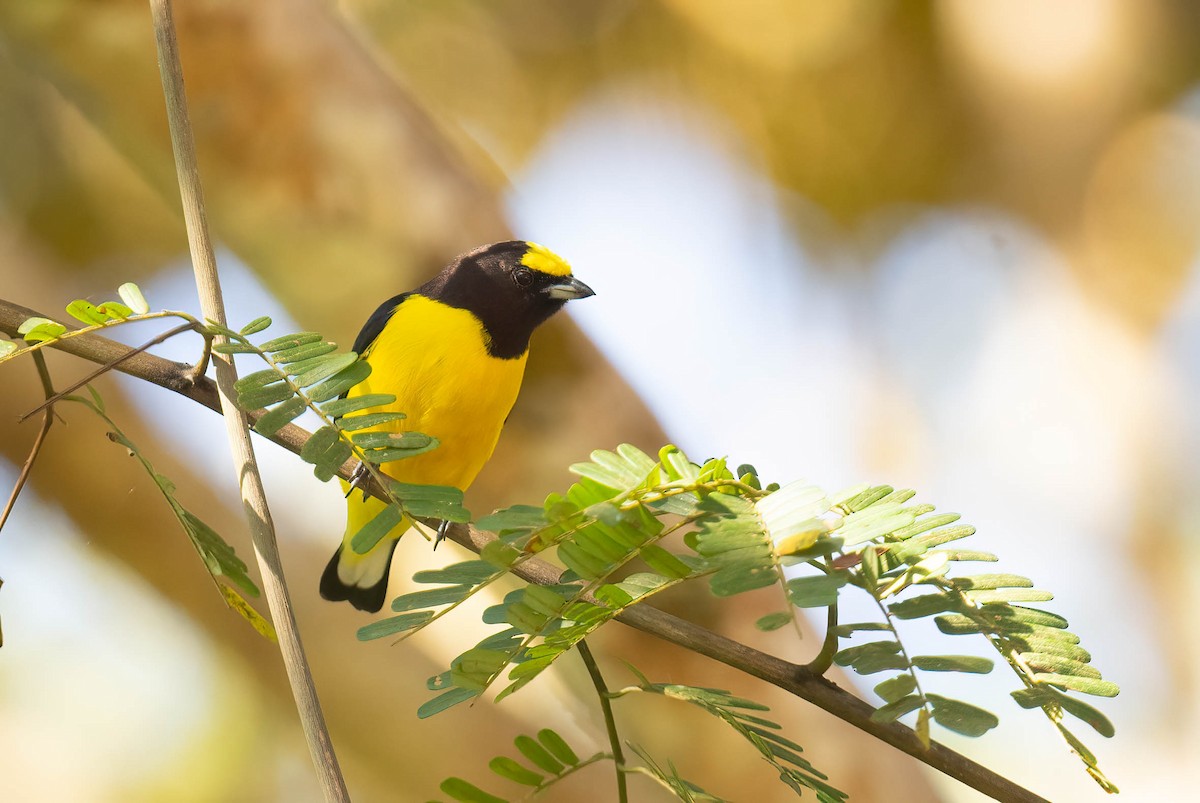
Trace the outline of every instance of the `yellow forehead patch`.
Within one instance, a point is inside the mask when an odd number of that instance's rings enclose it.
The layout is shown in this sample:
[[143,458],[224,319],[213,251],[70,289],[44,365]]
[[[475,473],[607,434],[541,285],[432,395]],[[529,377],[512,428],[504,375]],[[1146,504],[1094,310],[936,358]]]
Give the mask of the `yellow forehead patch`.
[[556,276],[570,276],[572,272],[570,265],[562,258],[545,247],[539,244],[527,241],[528,250],[521,259],[521,264],[534,270]]

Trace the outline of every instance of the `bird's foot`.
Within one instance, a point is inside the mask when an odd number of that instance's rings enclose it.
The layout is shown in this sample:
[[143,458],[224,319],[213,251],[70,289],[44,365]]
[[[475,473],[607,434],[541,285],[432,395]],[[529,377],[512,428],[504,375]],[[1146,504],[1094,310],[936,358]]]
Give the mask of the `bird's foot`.
[[447,520],[441,520],[437,528],[436,535],[433,547],[436,551],[437,546],[447,537],[447,533],[451,522]]
[[[360,462],[356,468],[350,480],[345,494],[345,498],[349,497],[353,491],[357,488],[364,482],[368,475],[368,471],[366,463]],[[366,497],[364,493],[364,502]]]

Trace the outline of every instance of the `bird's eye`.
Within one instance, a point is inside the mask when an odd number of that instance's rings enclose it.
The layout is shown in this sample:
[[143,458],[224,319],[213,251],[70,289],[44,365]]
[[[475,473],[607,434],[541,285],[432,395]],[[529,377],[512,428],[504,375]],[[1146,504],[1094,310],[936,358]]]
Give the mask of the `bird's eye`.
[[523,288],[528,287],[533,283],[533,276],[530,270],[522,268],[515,269],[512,275],[514,280],[518,286]]

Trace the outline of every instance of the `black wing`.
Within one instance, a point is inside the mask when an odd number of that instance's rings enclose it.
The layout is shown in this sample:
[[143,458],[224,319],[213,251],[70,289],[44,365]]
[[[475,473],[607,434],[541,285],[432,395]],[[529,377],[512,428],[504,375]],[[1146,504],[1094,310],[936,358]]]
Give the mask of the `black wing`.
[[402,293],[386,301],[378,307],[368,319],[360,331],[353,345],[353,350],[361,356],[374,342],[385,327],[399,305],[411,294],[407,293]]

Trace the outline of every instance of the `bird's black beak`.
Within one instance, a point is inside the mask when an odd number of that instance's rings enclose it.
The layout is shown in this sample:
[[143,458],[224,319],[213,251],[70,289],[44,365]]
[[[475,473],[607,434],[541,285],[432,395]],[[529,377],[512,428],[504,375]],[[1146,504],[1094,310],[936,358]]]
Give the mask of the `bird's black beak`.
[[594,295],[594,291],[584,283],[573,277],[567,276],[561,280],[544,288],[543,292],[550,298],[564,301],[585,298]]

